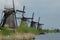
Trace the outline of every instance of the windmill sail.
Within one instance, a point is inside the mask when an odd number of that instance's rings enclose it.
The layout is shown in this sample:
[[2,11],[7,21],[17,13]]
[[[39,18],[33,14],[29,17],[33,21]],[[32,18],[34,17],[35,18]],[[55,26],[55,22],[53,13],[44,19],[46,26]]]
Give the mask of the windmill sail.
[[1,21],[0,26],[3,27],[4,27],[5,21],[6,21],[4,17],[1,19]]
[[14,23],[15,27],[17,27],[17,23],[16,14],[15,9],[14,0],[12,0],[13,5],[13,9],[14,19]]
[[32,15],[32,20],[30,21],[33,21],[34,17],[34,11]]

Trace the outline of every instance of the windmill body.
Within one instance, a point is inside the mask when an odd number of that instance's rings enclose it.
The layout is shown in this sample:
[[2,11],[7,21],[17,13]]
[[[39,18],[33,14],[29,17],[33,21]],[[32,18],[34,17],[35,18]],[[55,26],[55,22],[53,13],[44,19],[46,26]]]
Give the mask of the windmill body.
[[2,27],[7,26],[10,28],[14,28],[15,26],[15,17],[13,11],[13,9],[11,8],[6,8],[4,11],[4,15],[2,21],[1,20],[1,25]]
[[32,27],[36,28],[37,22],[33,21],[31,21],[31,27]]
[[38,23],[37,25],[37,29],[40,30],[42,30],[42,25],[43,25],[45,24]]
[[45,25],[38,22],[40,22],[40,16],[37,23],[37,30],[38,30],[42,29],[42,25]]

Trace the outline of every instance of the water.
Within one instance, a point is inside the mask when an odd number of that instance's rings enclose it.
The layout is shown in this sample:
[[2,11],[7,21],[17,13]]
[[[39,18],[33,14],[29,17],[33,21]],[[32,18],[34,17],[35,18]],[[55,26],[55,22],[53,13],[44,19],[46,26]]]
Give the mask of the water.
[[35,40],[60,40],[60,33],[50,33],[42,35],[37,35]]

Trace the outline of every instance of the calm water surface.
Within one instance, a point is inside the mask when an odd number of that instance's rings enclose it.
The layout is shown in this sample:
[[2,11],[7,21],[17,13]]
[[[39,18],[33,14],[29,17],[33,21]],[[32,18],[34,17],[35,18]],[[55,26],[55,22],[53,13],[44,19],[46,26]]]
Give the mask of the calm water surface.
[[37,35],[35,40],[60,40],[60,33],[50,33],[42,35]]

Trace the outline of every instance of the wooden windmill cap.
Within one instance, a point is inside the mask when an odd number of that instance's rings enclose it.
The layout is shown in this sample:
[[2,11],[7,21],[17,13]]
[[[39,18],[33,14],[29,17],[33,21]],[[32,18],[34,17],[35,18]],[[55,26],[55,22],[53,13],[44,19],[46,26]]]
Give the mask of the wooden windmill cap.
[[6,14],[12,14],[13,10],[13,8],[5,8],[5,10],[3,12]]

